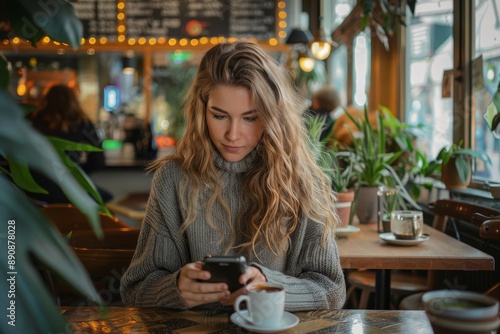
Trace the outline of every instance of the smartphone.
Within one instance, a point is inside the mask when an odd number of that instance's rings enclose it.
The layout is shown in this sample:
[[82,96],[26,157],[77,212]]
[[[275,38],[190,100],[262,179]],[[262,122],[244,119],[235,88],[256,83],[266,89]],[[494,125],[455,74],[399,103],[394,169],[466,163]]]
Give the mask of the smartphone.
[[239,283],[239,277],[245,272],[246,264],[246,260],[244,256],[207,256],[203,258],[202,265],[203,270],[209,271],[212,277],[208,280],[203,280],[203,282],[207,282],[218,283],[223,282],[227,284],[231,292],[234,292],[244,286],[244,284]]

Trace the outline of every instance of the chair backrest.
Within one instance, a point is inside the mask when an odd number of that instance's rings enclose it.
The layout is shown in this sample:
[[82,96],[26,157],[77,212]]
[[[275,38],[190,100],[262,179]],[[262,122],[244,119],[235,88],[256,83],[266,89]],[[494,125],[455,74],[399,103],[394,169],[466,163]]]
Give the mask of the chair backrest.
[[500,239],[500,217],[492,219],[489,219],[485,221],[481,224],[479,232],[481,238],[486,239],[492,240],[496,239]]
[[500,210],[473,203],[449,199],[443,199],[429,204],[429,208],[435,215],[433,226],[438,230],[445,231],[447,224],[448,218],[452,218],[468,222],[480,227],[482,222],[496,216],[500,216]]
[[[456,238],[494,257],[496,263],[500,259],[496,252],[497,243],[492,240],[485,239],[480,236],[481,224],[486,221],[500,215],[500,210],[478,204],[450,199],[442,199],[430,204],[429,207],[435,215],[434,222],[434,227],[444,232],[449,219]],[[491,286],[499,280],[500,272],[498,268],[494,271],[439,271],[433,272],[432,285],[436,288],[443,289],[450,288],[450,284],[460,284],[466,286],[468,290],[482,292],[484,292],[485,287]],[[451,228],[446,231],[450,232]]]
[[92,230],[78,230],[73,232],[69,240],[69,244],[72,248],[86,269],[90,276],[116,276],[120,277],[128,267],[134,254],[140,230],[135,228],[109,228],[103,230],[103,239],[97,238]]
[[[80,230],[90,230],[92,229],[88,219],[78,208],[70,204],[49,204],[40,208],[40,210],[57,228],[63,235],[67,235],[68,233]],[[102,229],[117,228],[129,228],[129,226],[116,217],[109,216],[103,213],[99,213],[100,220]]]

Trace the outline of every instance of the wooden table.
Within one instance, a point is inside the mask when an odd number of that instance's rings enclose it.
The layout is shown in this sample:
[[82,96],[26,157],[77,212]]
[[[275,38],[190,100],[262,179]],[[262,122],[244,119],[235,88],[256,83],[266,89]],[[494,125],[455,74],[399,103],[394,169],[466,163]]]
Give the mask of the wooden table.
[[338,238],[337,243],[339,250],[341,265],[343,269],[377,269],[375,296],[375,308],[380,309],[389,309],[390,285],[390,269],[414,270],[495,270],[494,258],[427,225],[424,226],[424,232],[430,236],[429,240],[414,246],[400,246],[390,245],[381,240],[375,224],[366,225],[360,224],[360,231],[349,234],[347,238]]
[[[185,311],[178,311],[161,308],[140,308],[110,307],[102,313],[98,308],[90,307],[62,307],[61,311],[75,333],[215,333],[248,333],[248,331],[232,323],[226,314],[211,315],[203,312]],[[432,333],[431,326],[424,311],[397,311],[375,310],[319,310],[315,311],[293,313],[300,319],[300,323],[285,333],[388,333]]]

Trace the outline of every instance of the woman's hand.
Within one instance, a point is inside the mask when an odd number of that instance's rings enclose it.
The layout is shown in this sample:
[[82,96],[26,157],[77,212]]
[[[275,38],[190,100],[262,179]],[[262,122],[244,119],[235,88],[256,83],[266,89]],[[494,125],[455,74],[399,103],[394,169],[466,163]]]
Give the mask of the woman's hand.
[[[190,263],[184,266],[180,271],[177,284],[182,299],[189,308],[204,304],[221,301],[221,300],[229,298],[230,294],[227,284],[223,283],[213,283],[199,282],[210,278],[210,272],[202,270],[202,264],[199,260],[198,262]],[[239,278],[246,276],[247,272]]]
[[[240,276],[239,281],[242,284],[247,285],[254,282],[265,282],[267,281],[265,277],[262,273],[257,267],[251,266],[247,266],[245,273]],[[247,293],[246,287],[243,287],[232,293],[229,297],[221,299],[221,304],[225,306],[234,304],[235,299],[239,296]]]

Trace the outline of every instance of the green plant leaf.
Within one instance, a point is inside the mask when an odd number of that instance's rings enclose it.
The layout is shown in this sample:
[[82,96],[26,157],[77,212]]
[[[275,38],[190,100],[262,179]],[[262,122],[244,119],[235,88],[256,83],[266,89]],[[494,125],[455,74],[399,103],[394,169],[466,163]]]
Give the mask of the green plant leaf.
[[24,103],[20,103],[22,104],[18,104],[22,107],[24,111],[24,115],[27,115],[33,112],[39,108],[36,105]]
[[47,139],[32,129],[24,118],[24,114],[21,109],[6,92],[0,89],[0,124],[2,124],[0,135],[0,152],[3,152],[9,159],[19,163],[23,163],[38,170],[58,184],[66,195],[83,213],[87,215],[97,235],[103,235],[99,225],[97,203],[83,190],[60,160],[51,144],[47,140]]
[[[5,195],[0,195],[0,218],[2,229],[0,236],[0,243],[4,255],[0,260],[0,267],[3,273],[15,272],[17,274],[6,274],[7,278],[14,277],[16,289],[14,298],[7,298],[8,282],[5,277],[1,280],[0,289],[6,293],[0,300],[0,307],[5,311],[11,305],[11,301],[15,301],[16,324],[15,328],[17,333],[32,333],[35,327],[39,333],[66,333],[67,325],[53,299],[42,281],[34,263],[40,263],[46,268],[58,273],[59,277],[79,292],[94,301],[99,302],[99,296],[90,282],[88,275],[62,236],[53,228],[51,224],[27,198],[24,194],[2,176],[0,176],[0,188]],[[4,317],[0,324],[0,332],[7,333],[12,332],[12,327],[7,322],[9,318]],[[15,249],[15,263],[8,261],[7,253],[8,241],[11,249]],[[43,304],[43,313],[39,310]],[[28,293],[35,290],[37,293]]]
[[407,4],[409,8],[412,15],[415,15],[415,9],[417,1],[418,0],[407,0]]
[[420,196],[421,194],[420,185],[413,183],[411,187],[411,195],[413,199],[417,200]]
[[467,159],[462,156],[456,156],[455,159],[455,165],[460,178],[462,182],[462,183],[466,183],[468,177],[469,171],[469,163]]
[[7,7],[12,26],[16,33],[21,37],[31,42],[35,45],[45,34],[52,39],[60,42],[69,44],[72,48],[78,48],[81,44],[81,40],[83,33],[83,27],[81,22],[77,17],[73,7],[68,1],[49,1],[27,0],[19,0],[15,1],[9,1]]
[[[23,5],[20,1],[9,1],[4,7],[7,11],[7,16],[9,19],[13,30],[17,36],[30,42],[31,42],[34,47],[38,41],[45,35],[44,31],[38,25],[34,23],[33,17],[27,9]],[[32,5],[36,5],[34,1],[31,1]],[[39,11],[42,16],[44,11]]]
[[500,125],[500,113],[496,114],[493,118],[492,123],[492,129],[493,131],[497,129],[496,128]]
[[64,154],[68,151],[78,151],[95,152],[99,152],[103,151],[103,149],[89,144],[74,142],[51,136],[47,136],[47,138],[52,144],[57,151]]
[[29,169],[28,165],[23,163],[19,163],[7,157],[7,160],[9,164],[9,168],[11,172],[11,176],[15,184],[25,190],[30,192],[44,194],[48,194],[48,192],[37,183],[33,178]]
[[89,194],[99,203],[99,211],[111,215],[111,212],[105,206],[101,196],[95,185],[85,172],[81,168],[80,166],[67,156],[67,151],[80,151],[95,152],[102,151],[102,149],[88,144],[73,142],[54,137],[47,137],[55,149],[59,157],[71,174],[83,188]]

